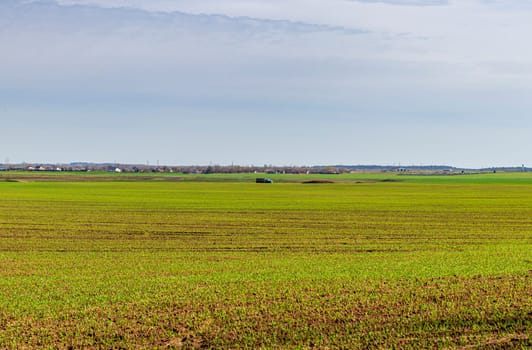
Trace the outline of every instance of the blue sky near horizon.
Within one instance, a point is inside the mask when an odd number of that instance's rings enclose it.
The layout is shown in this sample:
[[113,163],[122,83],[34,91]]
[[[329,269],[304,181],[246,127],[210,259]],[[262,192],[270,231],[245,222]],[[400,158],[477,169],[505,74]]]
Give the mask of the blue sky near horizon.
[[532,31],[532,4],[515,0],[186,0],[1,0],[0,5],[0,131],[0,162],[66,162],[77,161],[179,164],[271,164],[284,165],[341,164],[441,164],[470,167],[532,165],[532,117],[532,50],[527,40]]

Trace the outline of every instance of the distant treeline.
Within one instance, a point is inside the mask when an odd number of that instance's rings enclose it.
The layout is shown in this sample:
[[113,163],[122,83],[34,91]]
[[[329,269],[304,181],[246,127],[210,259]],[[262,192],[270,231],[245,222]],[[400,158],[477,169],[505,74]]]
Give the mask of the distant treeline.
[[407,166],[387,165],[334,165],[324,166],[320,165],[308,166],[283,166],[265,165],[261,166],[219,165],[172,166],[107,163],[93,163],[77,162],[66,164],[43,164],[39,163],[7,164],[0,164],[0,171],[14,170],[23,171],[54,171],[85,172],[96,171],[138,173],[170,173],[203,174],[255,173],[276,174],[340,174],[354,172],[390,172],[423,173],[451,173],[499,171],[510,172],[531,171],[532,168],[522,167],[497,167],[476,169],[470,168],[461,168],[445,165],[411,165]]

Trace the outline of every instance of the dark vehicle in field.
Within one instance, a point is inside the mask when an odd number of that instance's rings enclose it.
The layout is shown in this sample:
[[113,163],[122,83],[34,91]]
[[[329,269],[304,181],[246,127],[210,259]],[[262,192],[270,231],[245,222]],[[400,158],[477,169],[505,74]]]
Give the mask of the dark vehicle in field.
[[256,183],[273,183],[273,180],[268,178],[256,178]]

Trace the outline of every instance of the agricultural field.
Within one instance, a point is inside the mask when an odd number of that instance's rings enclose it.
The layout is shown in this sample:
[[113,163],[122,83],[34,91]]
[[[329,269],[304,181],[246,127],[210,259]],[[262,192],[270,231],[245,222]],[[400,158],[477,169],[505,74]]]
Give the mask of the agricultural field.
[[[394,174],[302,175],[273,175],[274,184],[253,184],[255,175],[170,176],[90,175],[37,175],[29,173],[1,173],[0,184],[0,348],[290,348],[532,348],[532,173],[452,176],[398,176]],[[301,183],[310,180],[330,180],[335,183]]]

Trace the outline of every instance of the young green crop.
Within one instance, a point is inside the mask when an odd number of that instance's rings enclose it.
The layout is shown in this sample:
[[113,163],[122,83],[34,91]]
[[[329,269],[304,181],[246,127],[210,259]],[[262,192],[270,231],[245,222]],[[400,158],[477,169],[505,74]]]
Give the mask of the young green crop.
[[455,180],[459,177],[405,177],[404,182],[347,182],[328,184],[275,183],[270,185],[225,181],[91,181],[91,176],[80,181],[0,182],[0,348],[147,348],[316,348],[524,347],[531,346],[532,316],[532,182],[526,175],[485,174]]

